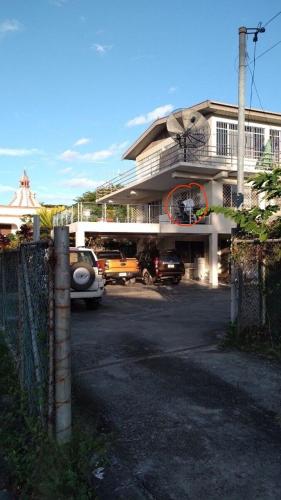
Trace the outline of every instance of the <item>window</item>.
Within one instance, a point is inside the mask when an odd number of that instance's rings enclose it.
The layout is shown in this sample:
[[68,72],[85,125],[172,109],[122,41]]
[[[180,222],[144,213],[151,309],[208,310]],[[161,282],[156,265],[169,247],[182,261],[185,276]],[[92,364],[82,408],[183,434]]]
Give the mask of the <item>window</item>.
[[224,184],[223,187],[223,206],[226,207],[236,207],[237,193],[237,187],[236,185]]
[[280,162],[281,141],[281,131],[279,130],[274,129],[270,129],[270,135],[271,149],[273,160],[274,161],[278,163]]
[[216,146],[216,149],[217,155],[221,155],[226,156],[228,153],[228,130],[227,125],[229,124],[222,122],[217,122]]
[[86,251],[80,250],[82,251],[71,251],[70,254],[70,264],[72,264],[80,262],[84,262],[90,265],[91,266],[96,267],[96,263],[92,253],[91,251]]
[[[223,186],[223,207],[236,207],[237,199],[237,185],[225,184]],[[258,205],[258,199],[257,192],[253,190],[248,186],[244,186],[244,204],[245,208],[251,208]]]
[[[217,155],[228,156],[237,156],[238,144],[238,133],[237,124],[217,121],[216,146],[216,151]],[[263,152],[264,146],[264,129],[259,127],[245,126],[245,156],[249,158],[260,158]]]
[[264,149],[264,129],[257,127],[245,126],[245,157],[252,158],[256,159],[261,157]]

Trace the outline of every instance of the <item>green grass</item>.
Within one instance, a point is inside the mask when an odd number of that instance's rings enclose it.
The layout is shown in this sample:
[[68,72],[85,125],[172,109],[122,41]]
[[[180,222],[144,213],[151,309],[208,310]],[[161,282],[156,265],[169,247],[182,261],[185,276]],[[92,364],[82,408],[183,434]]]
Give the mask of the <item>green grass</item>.
[[94,423],[86,425],[78,410],[74,414],[73,438],[69,444],[59,445],[54,440],[49,438],[46,431],[42,429],[38,418],[30,416],[25,402],[25,398],[20,389],[12,360],[2,337],[0,335],[0,450],[2,475],[5,475],[7,489],[13,492],[16,497],[25,500],[35,499],[46,500],[77,500],[92,499],[97,498],[90,483],[92,470],[103,465],[106,448],[105,438],[97,436]]
[[231,324],[227,333],[220,343],[220,349],[234,348],[246,352],[252,352],[271,359],[281,361],[281,342],[270,337],[269,333],[259,328],[246,330],[238,335],[237,328],[235,324]]

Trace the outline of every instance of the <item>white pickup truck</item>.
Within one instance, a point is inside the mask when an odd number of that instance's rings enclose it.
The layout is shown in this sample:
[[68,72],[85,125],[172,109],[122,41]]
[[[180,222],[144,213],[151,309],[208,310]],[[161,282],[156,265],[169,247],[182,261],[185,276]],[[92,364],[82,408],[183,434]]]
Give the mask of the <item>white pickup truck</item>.
[[90,248],[70,247],[71,289],[70,294],[72,299],[84,299],[88,309],[94,309],[100,304],[104,291],[105,281],[98,267],[97,258],[94,252]]

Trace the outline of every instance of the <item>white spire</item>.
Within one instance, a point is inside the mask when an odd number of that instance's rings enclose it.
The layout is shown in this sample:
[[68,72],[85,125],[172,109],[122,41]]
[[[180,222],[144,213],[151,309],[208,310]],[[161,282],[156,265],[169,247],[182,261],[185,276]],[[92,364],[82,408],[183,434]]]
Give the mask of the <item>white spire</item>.
[[36,199],[35,193],[32,193],[30,189],[30,183],[29,179],[25,170],[24,171],[22,177],[20,178],[19,187],[15,193],[13,200],[9,204],[9,206],[25,207],[36,208],[41,206],[39,202]]

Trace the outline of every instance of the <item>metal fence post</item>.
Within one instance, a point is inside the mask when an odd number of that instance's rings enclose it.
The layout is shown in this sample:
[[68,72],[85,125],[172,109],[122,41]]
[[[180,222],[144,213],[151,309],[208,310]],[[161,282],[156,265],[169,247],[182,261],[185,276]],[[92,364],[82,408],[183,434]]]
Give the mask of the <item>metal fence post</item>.
[[71,353],[70,344],[70,277],[69,254],[69,227],[54,227],[55,274],[55,370],[55,397],[56,419],[56,438],[59,443],[64,443],[69,441],[71,437],[71,361],[70,357]]

